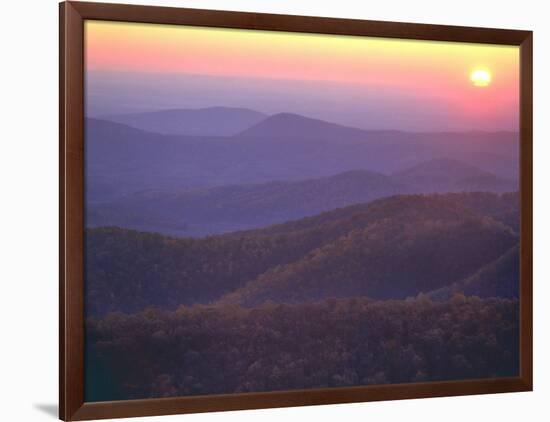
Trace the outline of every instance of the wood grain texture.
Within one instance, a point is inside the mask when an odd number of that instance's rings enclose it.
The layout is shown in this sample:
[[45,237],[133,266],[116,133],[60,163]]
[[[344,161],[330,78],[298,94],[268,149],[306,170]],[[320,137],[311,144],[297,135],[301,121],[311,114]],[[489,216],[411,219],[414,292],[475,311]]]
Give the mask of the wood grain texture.
[[530,389],[520,377],[495,379],[449,382],[436,382],[357,387],[350,387],[259,393],[234,394],[226,395],[186,397],[94,403],[86,403],[76,413],[73,420],[83,420],[125,417],[147,416],[252,409],[346,403],[417,398],[424,398],[526,391]]
[[533,253],[533,103],[533,36],[530,32],[520,46],[520,189],[521,207],[520,236],[520,337],[521,342],[520,349],[520,363],[521,377],[531,390],[533,386],[533,263],[532,259]]
[[60,4],[61,21],[60,84],[60,301],[60,345],[60,383],[60,417],[69,420],[83,404],[84,392],[84,260],[84,208],[83,195],[84,191],[83,122],[83,19],[70,3]]
[[[249,13],[91,3],[65,2],[60,5],[60,89],[59,94],[60,130],[60,263],[59,353],[60,375],[59,384],[60,418],[66,421],[215,411],[356,402],[461,395],[530,391],[533,385],[532,342],[532,230],[532,35],[530,31],[462,27]],[[521,199],[521,279],[520,294],[521,360],[519,377],[448,382],[437,382],[272,392],[92,403],[84,403],[84,107],[83,24],[85,19],[92,19],[283,31],[481,43],[520,45],[521,64],[520,99],[521,167],[520,193]]]
[[516,45],[520,45],[528,35],[530,31],[454,26],[450,26],[410,23],[403,23],[347,19],[305,16],[218,11],[167,7],[135,6],[101,3],[85,3],[71,2],[83,17],[87,19],[150,23],[174,24],[213,27],[236,28],[329,34],[349,35],[448,41]]

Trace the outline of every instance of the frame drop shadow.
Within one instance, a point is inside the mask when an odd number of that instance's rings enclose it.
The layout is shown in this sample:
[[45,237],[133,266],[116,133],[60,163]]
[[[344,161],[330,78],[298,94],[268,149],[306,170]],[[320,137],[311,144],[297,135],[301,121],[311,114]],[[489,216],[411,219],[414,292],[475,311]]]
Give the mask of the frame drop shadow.
[[39,410],[48,415],[56,419],[58,418],[58,406],[57,404],[53,404],[49,403],[51,404],[34,404],[34,407]]

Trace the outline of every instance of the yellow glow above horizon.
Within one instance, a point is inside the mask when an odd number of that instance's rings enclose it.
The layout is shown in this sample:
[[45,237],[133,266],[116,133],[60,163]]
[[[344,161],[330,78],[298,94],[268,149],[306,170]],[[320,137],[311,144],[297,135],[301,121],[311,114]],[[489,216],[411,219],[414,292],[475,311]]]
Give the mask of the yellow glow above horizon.
[[500,71],[499,86],[505,90],[517,86],[519,54],[516,46],[508,46],[350,36],[296,33],[273,31],[194,27],[190,26],[94,21],[87,21],[85,25],[86,69],[94,70],[126,71],[152,73],[180,73],[277,79],[320,80],[383,86],[420,88],[451,94],[456,91],[464,92],[459,86],[465,71],[473,68],[480,62]]
[[[449,115],[492,121],[503,121],[506,115],[515,121],[519,105],[519,48],[515,46],[385,38],[274,31],[199,27],[191,26],[116,22],[90,20],[85,22],[85,69],[90,72],[109,72],[159,75],[159,81],[166,75],[196,75],[226,78],[253,79],[257,81],[294,81],[295,96],[313,84],[331,91],[335,97],[341,97],[351,89],[358,93],[351,100],[356,101],[362,92],[367,97],[391,98],[393,104],[410,102],[413,97],[415,104],[440,104],[439,110],[448,110]],[[260,95],[250,91],[251,96]]]

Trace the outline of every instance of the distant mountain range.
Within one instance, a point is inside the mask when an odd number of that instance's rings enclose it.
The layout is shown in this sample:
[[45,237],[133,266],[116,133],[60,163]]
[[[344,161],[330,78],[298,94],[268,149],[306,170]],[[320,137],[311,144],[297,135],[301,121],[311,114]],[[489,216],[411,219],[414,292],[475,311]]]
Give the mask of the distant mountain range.
[[245,130],[265,119],[267,115],[253,110],[242,108],[216,107],[199,109],[174,109],[104,116],[103,119],[124,124],[146,131],[169,135],[214,136],[232,136]]
[[485,297],[497,296],[514,297],[518,278],[517,251],[518,238],[517,229],[507,224],[507,220],[518,221],[518,194],[463,193],[427,196],[409,195],[381,199],[368,204],[350,206],[311,217],[261,229],[199,239],[182,238],[178,239],[116,228],[88,229],[86,234],[87,286],[87,311],[91,316],[113,311],[134,312],[152,305],[171,310],[182,304],[206,303],[235,304],[254,306],[269,301],[277,303],[301,303],[321,300],[330,297],[370,297],[374,299],[400,299],[422,293],[443,298],[458,292],[468,292]]
[[202,236],[266,226],[308,216],[354,204],[367,202],[380,198],[399,194],[416,193],[476,191],[507,192],[518,190],[515,183],[502,179],[469,165],[448,159],[440,159],[427,162],[390,176],[363,170],[350,171],[329,177],[292,182],[275,182],[253,185],[239,185],[187,190],[147,190],[124,196],[110,202],[88,205],[87,222],[88,227],[115,226],[182,236]]
[[455,160],[446,158],[430,160],[393,174],[393,179],[404,184],[414,187],[414,191],[427,193],[436,192],[484,191],[495,192],[506,192],[515,191],[519,188],[517,183],[507,179],[499,177],[489,172],[480,169],[474,166]]
[[[371,140],[373,132],[366,131],[362,129],[353,128],[340,125],[291,113],[280,113],[267,117],[255,125],[243,131],[236,136],[240,138],[266,139],[273,140],[290,140],[328,141],[342,143],[352,141],[367,141]],[[403,132],[396,131],[392,133],[398,134]]]
[[200,236],[259,227],[304,217],[355,203],[371,201],[378,198],[413,191],[409,186],[384,175],[364,170],[346,172],[330,177],[292,182],[272,182],[254,185],[239,185],[187,190],[147,190],[128,195],[114,201],[88,206],[87,223],[88,227],[103,226],[116,226],[183,236]]
[[[104,120],[86,119],[86,139],[88,200],[99,201],[146,189],[194,188],[241,184],[256,184],[279,180],[300,180],[330,176],[351,170],[366,170],[387,174],[399,171],[435,158],[447,157],[464,162],[504,178],[517,180],[518,162],[518,134],[513,132],[411,133],[392,131],[364,131],[291,114],[280,114],[266,118],[233,136],[213,136],[167,135],[151,132],[154,126],[147,126],[147,131]],[[211,109],[204,109],[199,113],[215,116]],[[216,126],[213,116],[211,126]],[[160,122],[161,127],[170,127]]]
[[[253,110],[214,107],[200,110],[171,110],[110,117],[128,124],[94,119],[86,120],[86,176],[87,226],[92,227],[110,225],[182,236],[201,236],[260,227],[316,214],[336,208],[398,194],[473,191],[504,192],[517,191],[518,143],[517,134],[504,132],[424,133],[409,133],[397,131],[367,131],[288,113],[266,116]],[[166,133],[194,133],[188,135]]]

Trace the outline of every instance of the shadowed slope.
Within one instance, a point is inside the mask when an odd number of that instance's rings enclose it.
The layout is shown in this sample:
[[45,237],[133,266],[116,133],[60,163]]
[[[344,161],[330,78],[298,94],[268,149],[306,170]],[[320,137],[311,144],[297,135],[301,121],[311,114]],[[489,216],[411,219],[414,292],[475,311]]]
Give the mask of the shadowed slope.
[[489,216],[498,214],[515,197],[486,194],[450,194],[427,196],[398,196],[379,200],[367,205],[347,207],[317,216],[263,229],[197,239],[176,239],[150,233],[144,233],[114,228],[88,229],[86,236],[86,309],[89,314],[101,314],[111,311],[134,312],[151,305],[172,309],[181,304],[208,303],[230,294],[227,301],[251,304],[271,300],[286,302],[308,301],[330,296],[371,295],[385,298],[412,295],[442,287],[469,276],[517,243],[517,233]]

